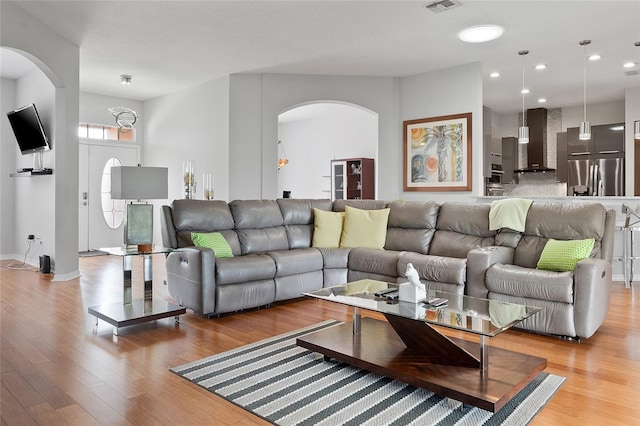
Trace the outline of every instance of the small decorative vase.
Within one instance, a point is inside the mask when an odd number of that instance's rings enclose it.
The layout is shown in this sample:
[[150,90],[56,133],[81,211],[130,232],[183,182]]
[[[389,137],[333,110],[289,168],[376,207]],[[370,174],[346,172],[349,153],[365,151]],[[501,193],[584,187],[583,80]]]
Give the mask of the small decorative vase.
[[195,195],[196,184],[194,170],[194,165],[192,161],[187,160],[183,162],[183,175],[184,197],[186,199],[193,199]]

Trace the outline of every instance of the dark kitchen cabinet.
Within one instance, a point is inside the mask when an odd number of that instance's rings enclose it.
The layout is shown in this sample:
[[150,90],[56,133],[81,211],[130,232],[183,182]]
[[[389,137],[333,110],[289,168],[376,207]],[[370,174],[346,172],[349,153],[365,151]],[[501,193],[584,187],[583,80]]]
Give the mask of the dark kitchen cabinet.
[[518,143],[516,137],[503,137],[502,140],[502,183],[511,183],[513,180],[514,169],[516,168],[517,162],[517,149]]
[[624,124],[622,123],[615,124],[592,126],[592,138],[594,142],[594,149],[596,154],[615,154],[624,152]]
[[624,124],[620,123],[592,126],[591,140],[578,140],[579,128],[576,127],[567,129],[567,152],[569,156],[574,155],[611,154],[624,153]]

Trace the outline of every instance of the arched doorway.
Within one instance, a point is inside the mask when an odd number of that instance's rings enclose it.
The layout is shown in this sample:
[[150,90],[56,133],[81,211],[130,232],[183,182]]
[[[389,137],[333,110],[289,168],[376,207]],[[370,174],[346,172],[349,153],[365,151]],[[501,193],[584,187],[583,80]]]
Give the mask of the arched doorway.
[[294,106],[278,116],[278,158],[286,157],[288,161],[278,172],[278,197],[282,196],[283,191],[290,191],[293,198],[330,198],[330,162],[335,159],[350,158],[373,158],[377,165],[378,147],[378,114],[360,106],[339,102],[323,101]]

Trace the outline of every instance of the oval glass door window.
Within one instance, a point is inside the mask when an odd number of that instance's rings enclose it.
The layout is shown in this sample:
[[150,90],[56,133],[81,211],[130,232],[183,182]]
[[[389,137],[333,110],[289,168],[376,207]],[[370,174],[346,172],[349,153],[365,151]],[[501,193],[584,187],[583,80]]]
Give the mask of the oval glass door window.
[[112,157],[106,163],[103,170],[101,185],[101,201],[103,216],[106,223],[111,229],[117,229],[123,224],[124,218],[124,213],[126,202],[125,200],[113,200],[110,195],[111,181],[111,167],[118,167],[123,165],[118,158]]

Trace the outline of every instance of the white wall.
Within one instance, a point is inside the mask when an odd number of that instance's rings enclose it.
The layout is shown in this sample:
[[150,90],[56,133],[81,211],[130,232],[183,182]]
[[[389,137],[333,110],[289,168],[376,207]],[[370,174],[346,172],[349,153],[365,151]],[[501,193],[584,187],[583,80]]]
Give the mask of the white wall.
[[[474,195],[484,195],[483,164],[483,137],[482,68],[480,63],[474,63],[462,66],[403,78],[400,81],[400,121],[471,112],[472,116],[472,191],[444,192],[402,192],[402,198],[409,200],[434,200],[439,202],[452,201],[470,201]],[[393,173],[398,176],[402,176],[403,172],[402,158],[393,165]],[[402,134],[400,130],[393,143],[396,150],[402,152]]]
[[142,146],[144,141],[144,125],[145,119],[144,106],[143,102],[119,97],[114,97],[85,92],[81,92],[79,99],[79,118],[80,122],[116,126],[115,117],[109,112],[109,108],[120,106],[130,108],[137,112],[138,118],[134,126],[136,134],[136,145]]
[[401,189],[400,176],[396,174],[397,163],[401,158],[401,148],[396,145],[399,126],[397,122],[397,79],[391,78],[299,75],[266,74],[262,75],[230,75],[230,163],[238,166],[230,170],[230,195],[231,199],[278,198],[277,171],[277,157],[278,115],[294,106],[321,101],[334,101],[358,105],[379,114],[379,137],[377,175],[378,179],[378,197],[386,199],[397,198]]
[[[282,142],[289,163],[278,172],[278,197],[281,197],[284,190],[290,190],[293,198],[330,198],[330,161],[335,159],[361,157],[377,159],[378,137],[378,124],[376,115],[360,108],[342,104],[323,104],[321,115],[312,118],[279,123],[278,139]],[[300,108],[313,108],[312,104]]]
[[16,105],[16,80],[2,78],[0,81],[0,106],[2,114],[0,121],[0,201],[0,244],[0,258],[6,258],[17,252],[15,248],[15,215],[14,202],[11,201],[15,199],[15,180],[8,178],[9,174],[16,170],[15,159],[16,142],[10,125],[4,113],[14,109]]
[[[617,123],[623,123],[625,120],[625,106],[624,101],[611,102],[595,104],[587,104],[587,119],[592,126],[599,125]],[[562,131],[564,132],[567,128],[574,127],[578,127],[583,120],[584,115],[583,106],[578,104],[578,106],[562,108]]]
[[[160,216],[159,207],[173,200],[183,198],[182,173],[183,160],[194,161],[195,177],[197,184],[195,198],[202,199],[202,172],[214,173],[214,198],[229,201],[229,164],[235,164],[229,161],[229,84],[228,77],[214,80],[177,92],[144,102],[144,128],[145,136],[143,152],[144,165],[149,166],[168,167],[169,195],[168,200],[154,200],[155,211],[154,240],[157,244],[162,240],[159,232]],[[234,167],[241,169],[244,164],[239,160]]]
[[[25,209],[46,211],[53,221],[52,249],[49,253],[52,257],[56,281],[72,279],[79,275],[78,266],[78,156],[77,135],[79,84],[79,48],[66,40],[29,15],[12,2],[2,1],[0,5],[0,38],[2,46],[18,51],[39,67],[55,87],[53,100],[54,112],[51,138],[53,142],[54,173],[53,177],[21,178],[34,180],[39,178],[54,179],[53,202],[48,202],[37,197],[33,194],[24,194],[28,201],[28,205],[21,205],[17,192],[10,195],[4,193],[0,195],[2,203],[15,203],[17,213]],[[23,238],[18,230],[14,238],[14,250],[19,248],[18,241]],[[16,96],[20,97],[20,89],[16,88]],[[26,226],[38,226],[34,222]]]

